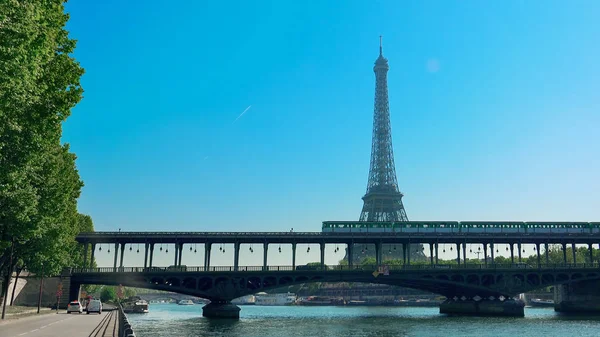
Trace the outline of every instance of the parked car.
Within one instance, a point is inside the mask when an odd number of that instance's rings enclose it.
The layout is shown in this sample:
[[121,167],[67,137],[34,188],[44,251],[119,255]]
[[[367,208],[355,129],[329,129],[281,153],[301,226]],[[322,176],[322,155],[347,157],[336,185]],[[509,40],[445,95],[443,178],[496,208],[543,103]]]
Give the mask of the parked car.
[[100,300],[98,300],[94,299],[89,302],[86,308],[86,313],[88,314],[91,312],[96,312],[99,314],[103,313],[102,312],[102,304]]
[[77,300],[70,302],[67,307],[67,313],[69,314],[72,312],[77,312],[81,314],[83,311],[83,309],[79,301]]

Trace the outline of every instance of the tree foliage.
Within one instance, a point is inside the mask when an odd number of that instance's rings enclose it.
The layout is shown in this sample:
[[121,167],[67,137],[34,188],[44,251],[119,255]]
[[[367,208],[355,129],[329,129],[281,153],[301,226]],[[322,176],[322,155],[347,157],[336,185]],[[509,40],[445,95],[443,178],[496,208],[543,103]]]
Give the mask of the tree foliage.
[[[19,258],[28,270],[36,273],[57,274],[62,266],[69,264],[73,255],[74,240],[82,221],[77,211],[77,200],[83,185],[75,164],[76,156],[70,152],[69,144],[61,144],[62,124],[70,114],[71,109],[81,100],[83,91],[79,81],[84,71],[71,55],[75,47],[75,40],[69,38],[65,25],[68,20],[63,0],[33,1],[8,0],[0,2],[0,274],[7,275]],[[11,245],[14,249],[12,264],[10,257]]]

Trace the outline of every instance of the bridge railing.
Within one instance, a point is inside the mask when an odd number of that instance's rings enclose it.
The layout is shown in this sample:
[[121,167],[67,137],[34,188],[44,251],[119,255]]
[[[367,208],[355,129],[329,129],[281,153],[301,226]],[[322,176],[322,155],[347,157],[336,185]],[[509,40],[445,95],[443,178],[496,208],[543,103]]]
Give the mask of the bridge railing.
[[436,265],[426,264],[404,265],[361,265],[351,266],[343,265],[327,266],[313,265],[289,266],[213,266],[209,267],[199,266],[157,267],[146,268],[142,267],[120,267],[82,268],[72,268],[70,273],[167,273],[190,272],[271,272],[275,271],[290,272],[311,272],[315,271],[322,272],[363,271],[368,271],[372,272],[378,270],[382,272],[388,271],[427,270],[482,270],[517,269],[540,270],[589,269],[600,268],[600,264],[596,263],[566,263],[533,265],[529,265],[525,263],[511,263],[509,264],[487,264]]

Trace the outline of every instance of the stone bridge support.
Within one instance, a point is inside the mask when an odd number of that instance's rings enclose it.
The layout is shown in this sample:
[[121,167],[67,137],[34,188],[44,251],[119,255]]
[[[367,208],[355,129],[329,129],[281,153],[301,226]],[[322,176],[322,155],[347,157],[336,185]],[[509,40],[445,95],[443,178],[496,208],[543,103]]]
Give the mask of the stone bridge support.
[[554,288],[554,306],[555,311],[565,313],[600,313],[600,281],[594,280],[582,281],[566,284],[556,285]]
[[450,298],[440,304],[440,313],[442,314],[466,316],[495,316],[524,317],[524,302],[512,299],[506,299],[502,301],[498,299],[483,299],[461,298]]

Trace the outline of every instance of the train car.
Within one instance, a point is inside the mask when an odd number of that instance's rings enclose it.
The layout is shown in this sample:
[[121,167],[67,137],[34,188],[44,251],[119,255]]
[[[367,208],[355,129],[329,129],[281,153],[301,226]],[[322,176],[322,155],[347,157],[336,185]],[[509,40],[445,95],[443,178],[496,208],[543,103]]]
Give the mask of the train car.
[[460,221],[460,232],[463,233],[524,233],[526,230],[524,222],[509,222],[487,221]]
[[592,229],[590,223],[586,222],[527,222],[527,229],[528,233],[592,233]]

